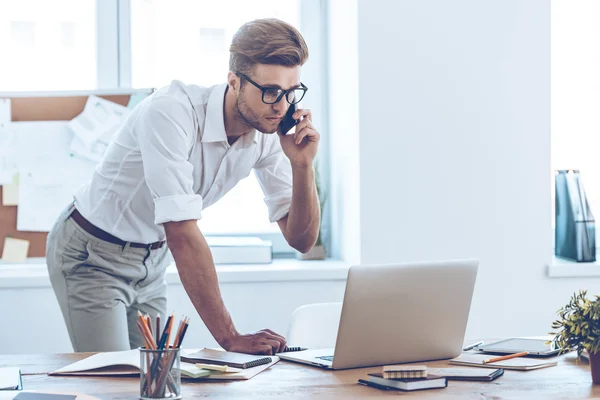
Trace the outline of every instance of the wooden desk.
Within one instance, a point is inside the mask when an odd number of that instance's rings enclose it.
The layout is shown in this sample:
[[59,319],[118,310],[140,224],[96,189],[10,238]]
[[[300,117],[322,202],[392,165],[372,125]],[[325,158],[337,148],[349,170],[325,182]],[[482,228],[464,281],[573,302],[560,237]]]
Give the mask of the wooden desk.
[[[368,372],[379,371],[378,367],[333,372],[307,366],[281,361],[270,369],[247,381],[217,382],[199,382],[185,381],[182,386],[183,399],[197,399],[209,397],[216,399],[257,399],[262,398],[277,399],[330,399],[375,398],[398,396],[423,399],[561,399],[600,398],[600,386],[592,386],[588,362],[576,363],[572,353],[561,358],[558,366],[529,372],[506,371],[504,376],[492,382],[468,382],[450,381],[447,389],[414,392],[382,391],[356,384],[357,379],[365,377]],[[23,381],[25,390],[80,392],[103,399],[137,399],[139,392],[139,378],[48,377],[46,373],[90,355],[89,353],[51,355],[0,355],[0,366],[20,366],[24,374]],[[433,367],[447,367],[447,361],[426,363]]]

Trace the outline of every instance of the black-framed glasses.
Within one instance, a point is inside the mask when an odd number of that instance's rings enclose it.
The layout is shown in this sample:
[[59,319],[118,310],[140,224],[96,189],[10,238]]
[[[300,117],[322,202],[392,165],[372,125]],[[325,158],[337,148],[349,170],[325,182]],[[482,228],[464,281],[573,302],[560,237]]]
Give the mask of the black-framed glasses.
[[301,87],[294,88],[287,90],[274,87],[264,87],[255,82],[243,73],[235,72],[238,76],[246,80],[262,91],[262,101],[267,104],[274,104],[279,102],[284,95],[288,104],[296,104],[301,101],[308,89],[303,83],[300,83]]

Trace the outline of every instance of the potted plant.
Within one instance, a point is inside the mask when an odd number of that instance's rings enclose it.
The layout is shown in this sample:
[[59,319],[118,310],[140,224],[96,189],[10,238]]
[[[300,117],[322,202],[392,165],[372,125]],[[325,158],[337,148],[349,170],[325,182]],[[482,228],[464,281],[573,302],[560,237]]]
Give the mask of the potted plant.
[[578,361],[584,350],[588,351],[591,369],[592,378],[593,384],[600,384],[600,296],[597,296],[593,299],[586,298],[587,291],[582,290],[572,296],[568,304],[561,308],[558,312],[560,318],[552,324],[552,329],[559,329],[558,333],[552,332],[555,336],[552,341],[557,348],[563,349],[561,353],[573,350],[577,350]]
[[326,258],[326,251],[324,246],[323,229],[322,223],[323,219],[324,208],[326,200],[326,195],[323,191],[322,184],[320,178],[319,167],[316,161],[314,166],[315,174],[315,182],[318,198],[319,198],[321,215],[320,213],[320,223],[318,235],[317,240],[313,248],[309,252],[305,253],[297,252],[297,258],[303,260],[322,260]]

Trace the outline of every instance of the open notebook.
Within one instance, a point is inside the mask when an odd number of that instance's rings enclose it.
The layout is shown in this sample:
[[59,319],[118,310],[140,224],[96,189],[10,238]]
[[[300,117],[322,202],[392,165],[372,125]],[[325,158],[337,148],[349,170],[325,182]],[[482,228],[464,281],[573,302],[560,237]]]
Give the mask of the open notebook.
[[[50,375],[115,376],[134,376],[139,375],[140,361],[139,349],[125,351],[98,353],[89,357],[51,372]],[[247,380],[279,361],[279,357],[271,356],[273,360],[271,363],[244,370],[237,370],[225,373],[197,367],[194,363],[181,362],[181,374],[182,378],[187,378],[215,380]],[[189,350],[186,352],[192,352],[198,350]]]
[[483,363],[483,361],[495,356],[487,354],[462,354],[462,355],[449,361],[449,364],[467,366],[473,366],[487,368],[500,368],[508,370],[518,370],[525,371],[549,367],[557,365],[557,360],[553,359],[542,359],[519,357],[496,362],[490,363]]

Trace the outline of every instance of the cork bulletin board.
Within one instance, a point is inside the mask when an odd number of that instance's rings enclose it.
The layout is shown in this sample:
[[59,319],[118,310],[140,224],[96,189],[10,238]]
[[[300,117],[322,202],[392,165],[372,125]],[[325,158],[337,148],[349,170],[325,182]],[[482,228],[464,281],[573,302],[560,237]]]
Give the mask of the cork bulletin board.
[[[11,116],[13,122],[22,121],[50,121],[71,120],[83,111],[89,94],[93,94],[97,96],[124,106],[128,105],[132,93],[124,94],[104,94],[96,92],[85,93],[71,92],[71,94],[43,95],[29,97],[18,95],[13,96],[0,94],[0,98],[11,98]],[[18,206],[5,206],[1,204],[3,186],[0,186],[0,254],[2,254],[5,237],[28,240],[30,242],[29,246],[28,257],[45,257],[45,248],[48,232],[21,232],[17,230],[17,214]],[[151,93],[152,89],[144,89],[147,95]],[[139,91],[131,91],[138,95]]]

